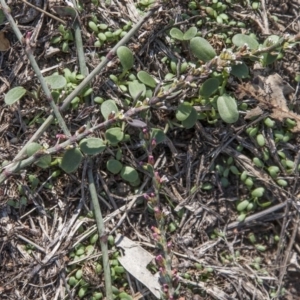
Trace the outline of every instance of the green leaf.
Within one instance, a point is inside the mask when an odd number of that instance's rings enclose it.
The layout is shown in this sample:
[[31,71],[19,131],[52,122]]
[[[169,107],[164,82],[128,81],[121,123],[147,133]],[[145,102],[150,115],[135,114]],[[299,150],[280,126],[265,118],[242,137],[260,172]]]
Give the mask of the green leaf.
[[245,200],[241,202],[237,205],[237,210],[240,212],[245,210],[250,202],[247,200]]
[[122,130],[120,128],[116,127],[115,128],[111,128],[106,131],[105,134],[106,139],[108,140],[110,144],[115,145],[116,145],[123,140],[124,136],[124,134]]
[[90,96],[88,95],[92,94],[93,90],[93,88],[89,88],[85,91],[84,91],[82,96],[85,97]]
[[203,83],[200,89],[200,95],[206,98],[208,98],[212,95],[217,91],[220,84],[219,80],[216,78],[209,78]]
[[193,106],[192,109],[192,110],[189,116],[183,121],[182,120],[182,125],[187,129],[192,128],[195,124],[197,120],[198,117],[197,112]]
[[51,163],[51,155],[49,154],[47,154],[43,156],[35,163],[38,167],[45,169],[49,167]]
[[247,35],[243,34],[236,34],[232,39],[233,44],[237,46],[238,47],[244,46],[244,44],[247,44],[251,50],[255,50],[258,49],[259,43],[253,38]]
[[44,78],[46,82],[50,87],[52,89],[60,89],[64,88],[67,83],[67,81],[65,77],[61,75],[52,75]]
[[176,117],[178,121],[183,121],[187,119],[191,113],[192,112],[192,108],[191,104],[187,102],[182,102],[184,103],[180,103],[177,109],[176,113]]
[[114,100],[105,100],[101,105],[101,112],[106,121],[107,120],[109,115],[113,112],[118,113],[118,107],[116,105]]
[[191,39],[190,44],[190,48],[193,54],[199,59],[205,62],[207,62],[216,56],[216,53],[212,46],[210,45],[208,41],[200,37],[195,37]]
[[64,153],[60,167],[67,173],[71,173],[77,170],[82,160],[83,155],[82,154],[80,150],[76,148],[71,148],[73,149],[69,149]]
[[156,82],[152,76],[146,72],[144,71],[139,71],[137,74],[138,79],[143,83],[148,86],[153,88],[156,87]]
[[283,179],[279,179],[278,181],[277,179],[277,184],[283,187],[284,187],[288,186],[288,182],[287,181]]
[[151,131],[151,137],[153,140],[154,138],[157,144],[158,144],[165,141],[166,137],[165,133],[160,129],[154,128]]
[[11,105],[13,104],[22,98],[26,93],[26,89],[22,87],[19,87],[21,86],[10,89],[10,90],[5,96],[5,102],[7,105]]
[[183,33],[180,29],[176,28],[172,28],[170,31],[170,34],[172,38],[182,41],[183,39]]
[[108,170],[109,171],[114,174],[118,174],[121,170],[123,166],[122,163],[115,159],[109,159],[106,164],[106,166]]
[[235,100],[230,96],[226,94],[222,94],[224,95],[218,97],[217,101],[217,105],[220,116],[224,122],[229,123],[229,124],[234,123],[238,120],[239,116],[239,113],[237,108],[237,104]]
[[128,86],[129,88],[129,92],[132,98],[135,99],[139,96],[143,96],[144,98],[146,91],[146,86],[144,84],[140,83],[137,81],[132,81],[134,82],[129,82]]
[[[266,66],[272,63],[277,60],[278,53],[275,54],[275,55],[268,52],[264,53],[263,52],[263,57],[262,62],[263,66]],[[264,41],[263,46],[265,47],[269,47],[276,43],[277,43],[280,38],[279,36],[275,35],[271,35]],[[278,50],[280,49],[279,47]],[[274,50],[273,51],[274,53]]]
[[130,49],[124,46],[120,46],[117,50],[117,55],[120,60],[122,66],[124,70],[124,72],[127,71],[133,67],[134,62],[134,58],[132,53]]
[[197,32],[197,28],[196,27],[192,27],[190,28],[185,32],[183,36],[183,40],[190,40],[196,36]]
[[262,197],[264,193],[265,189],[262,187],[258,187],[260,188],[257,188],[251,192],[252,197],[258,197],[256,198],[261,197]]
[[251,77],[249,75],[249,69],[247,65],[243,62],[241,63],[243,64],[233,65],[231,69],[231,74],[241,79],[247,78]]
[[137,171],[133,168],[129,166],[124,166],[122,169],[120,174],[122,178],[126,181],[130,182],[134,182],[138,180],[139,176]]
[[35,154],[38,150],[42,149],[42,146],[40,144],[33,142],[34,143],[30,143],[26,148],[26,152],[28,157],[29,157]]
[[28,175],[28,178],[31,184],[31,189],[35,189],[38,185],[40,181],[35,175]]
[[82,140],[79,145],[82,152],[88,155],[93,155],[98,154],[104,151],[106,147],[103,140],[99,138],[90,137],[92,138],[87,138]]
[[99,31],[98,27],[97,26],[93,21],[89,21],[88,24],[89,28],[96,33],[100,32]]
[[240,222],[244,221],[247,215],[246,213],[242,213],[238,216],[237,221]]

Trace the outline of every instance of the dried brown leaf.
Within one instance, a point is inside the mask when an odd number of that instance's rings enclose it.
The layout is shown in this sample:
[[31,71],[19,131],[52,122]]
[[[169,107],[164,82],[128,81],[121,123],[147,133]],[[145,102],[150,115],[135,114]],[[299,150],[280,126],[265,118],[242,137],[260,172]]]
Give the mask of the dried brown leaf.
[[[260,76],[255,77],[253,81],[246,84],[238,86],[238,92],[240,97],[250,96],[254,98],[260,102],[259,108],[271,110],[270,116],[278,121],[282,121],[287,118],[295,119],[297,125],[291,130],[294,132],[300,132],[300,115],[297,114],[289,109],[287,103],[285,96],[295,91],[287,82],[286,83],[283,79],[279,74],[275,73],[266,77]],[[261,114],[261,110],[257,109],[246,114],[245,118],[249,118]]]

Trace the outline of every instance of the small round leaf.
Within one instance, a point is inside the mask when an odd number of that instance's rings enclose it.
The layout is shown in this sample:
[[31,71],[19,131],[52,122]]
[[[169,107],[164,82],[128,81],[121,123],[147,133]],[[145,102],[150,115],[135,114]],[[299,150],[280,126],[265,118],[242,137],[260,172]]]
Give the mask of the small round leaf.
[[183,33],[180,29],[176,28],[172,28],[170,32],[171,37],[178,40],[182,41],[183,39]]
[[197,32],[197,28],[196,27],[192,27],[190,28],[185,32],[183,36],[183,40],[190,40],[196,36]]
[[153,88],[156,87],[156,82],[152,76],[146,72],[144,71],[139,71],[137,74],[138,79],[143,83],[148,86]]
[[209,78],[203,83],[200,89],[200,95],[206,98],[208,98],[216,92],[220,84],[219,80],[216,78]]
[[117,128],[111,128],[106,131],[105,134],[106,139],[108,140],[110,144],[115,145],[116,145],[123,140],[124,136],[124,134],[122,130],[120,128],[116,127]]
[[198,117],[197,112],[193,106],[190,114],[183,122],[182,120],[182,125],[187,129],[192,128],[195,124],[197,120]]
[[232,39],[233,44],[239,47],[244,46],[242,45],[247,44],[251,50],[255,50],[258,49],[259,43],[253,38],[247,35],[243,34],[236,34]]
[[7,105],[11,105],[13,104],[22,98],[26,93],[26,89],[22,87],[19,87],[21,86],[10,89],[10,90],[5,96],[5,102]]
[[183,121],[187,119],[191,113],[192,112],[192,108],[191,104],[187,102],[182,102],[184,103],[180,103],[177,109],[176,116],[176,117],[178,121]]
[[137,171],[133,168],[128,166],[124,166],[126,167],[123,167],[120,174],[122,178],[126,181],[131,182],[135,182],[139,177]]
[[118,111],[118,107],[116,105],[114,100],[105,100],[101,105],[101,112],[106,121],[107,120],[109,115],[113,112],[117,113]]
[[42,148],[42,146],[40,144],[33,142],[34,143],[30,143],[26,148],[26,152],[28,157],[29,157],[33,155],[35,155],[33,154]]
[[109,159],[106,164],[106,166],[108,170],[109,171],[114,174],[118,174],[121,170],[123,166],[122,163],[115,159]]
[[69,149],[64,153],[60,167],[67,173],[71,173],[75,171],[76,171],[80,164],[83,156],[80,150],[76,148],[71,148],[73,149]]
[[128,86],[129,88],[129,92],[132,98],[135,99],[139,96],[145,96],[146,92],[146,86],[142,83],[137,82],[139,81],[132,81],[134,82],[129,82]]
[[260,188],[257,188],[251,192],[252,197],[258,197],[256,198],[261,197],[262,197],[264,193],[264,190],[266,190],[262,187],[258,187]]
[[249,201],[247,200],[245,200],[241,202],[237,205],[237,210],[240,212],[244,211],[247,207],[249,205]]
[[49,167],[51,163],[51,155],[49,154],[45,154],[47,155],[42,156],[36,163],[37,166],[41,168],[45,169]]
[[217,105],[220,116],[224,122],[229,123],[229,124],[234,123],[237,121],[239,117],[239,113],[237,108],[237,104],[235,100],[230,96],[226,94],[221,95],[223,96],[218,97],[217,101]]
[[67,81],[64,76],[60,75],[52,75],[44,78],[46,82],[50,87],[52,89],[60,89],[64,88],[67,83]]
[[80,143],[80,148],[82,152],[88,155],[93,155],[98,154],[104,151],[106,147],[103,140],[99,138],[90,137],[92,138],[83,139]]
[[151,131],[151,138],[155,139],[156,143],[158,144],[165,141],[166,137],[165,133],[160,129],[154,128]]
[[233,65],[231,69],[231,74],[237,77],[238,78],[242,79],[250,77],[249,76],[249,69],[247,65],[243,62],[241,63],[243,64]]
[[212,46],[210,45],[208,41],[203,38],[199,37],[193,37],[190,42],[190,46],[191,50],[196,57],[201,60],[205,62],[207,62],[216,56],[216,53]]
[[134,58],[132,53],[130,49],[125,46],[120,46],[117,50],[117,55],[120,60],[122,66],[125,72],[126,71],[127,71],[133,67],[134,62]]

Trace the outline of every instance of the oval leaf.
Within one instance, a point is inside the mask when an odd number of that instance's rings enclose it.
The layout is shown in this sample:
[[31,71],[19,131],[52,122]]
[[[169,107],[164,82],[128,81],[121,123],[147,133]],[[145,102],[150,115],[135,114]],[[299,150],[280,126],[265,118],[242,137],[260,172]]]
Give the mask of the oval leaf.
[[144,71],[139,71],[137,74],[138,79],[143,83],[148,86],[154,88],[156,86],[156,82],[152,76],[146,72]]
[[49,167],[51,163],[51,155],[49,154],[42,156],[36,163],[37,166],[41,168],[45,169]]
[[183,40],[183,33],[180,29],[176,28],[172,28],[170,32],[171,37],[178,40]]
[[22,87],[14,87],[16,88],[12,88],[5,96],[5,103],[9,105],[11,105],[13,104],[22,98],[26,93],[26,89]]
[[26,152],[28,157],[32,156],[32,155],[42,148],[43,147],[39,144],[34,142],[32,143],[30,143],[26,148]]
[[243,34],[236,34],[232,39],[233,44],[239,47],[244,46],[242,45],[247,44],[251,50],[255,50],[258,49],[259,43],[253,38],[247,35]]
[[194,55],[199,59],[205,62],[207,62],[216,56],[216,53],[212,46],[210,45],[208,41],[200,37],[195,37],[191,39],[190,44],[190,48]]
[[196,36],[197,32],[197,28],[196,27],[192,27],[190,28],[185,32],[183,36],[183,40],[190,40]]
[[195,124],[197,120],[198,117],[197,112],[193,106],[190,114],[187,119],[186,118],[183,122],[182,120],[182,125],[187,129],[192,128]]
[[123,166],[122,163],[115,159],[109,159],[106,164],[106,166],[108,170],[109,171],[114,174],[118,174],[121,170]]
[[184,103],[180,103],[177,109],[176,116],[177,120],[179,121],[183,121],[187,119],[191,113],[192,109],[192,108],[191,104],[187,102],[182,102]]
[[122,66],[125,72],[126,71],[127,71],[133,67],[134,62],[134,58],[132,53],[130,49],[124,46],[120,46],[117,50],[117,55],[120,60]]
[[241,63],[243,64],[233,65],[231,69],[231,74],[237,77],[238,78],[242,79],[250,77],[249,76],[249,69],[247,65],[243,62]]
[[165,133],[160,129],[155,128],[151,130],[151,137],[153,140],[154,138],[157,144],[158,144],[165,141],[166,137]]
[[216,78],[209,78],[203,83],[200,89],[200,95],[206,98],[208,98],[216,92],[220,84],[219,80]]
[[106,147],[103,140],[99,138],[93,138],[93,137],[91,138],[83,139],[80,143],[80,148],[82,152],[88,155],[93,155],[98,154],[104,151]]
[[60,89],[64,88],[67,83],[67,82],[64,76],[60,75],[52,75],[44,78],[46,82],[50,87],[52,89]]
[[226,94],[225,94],[217,98],[217,105],[220,116],[224,122],[229,123],[229,124],[234,123],[238,120],[239,116],[239,113],[237,108],[237,104],[235,100],[233,98]]
[[241,202],[237,205],[237,210],[240,212],[245,210],[246,209],[250,202],[247,200],[245,200]]
[[116,105],[114,100],[105,100],[101,105],[101,112],[106,121],[107,120],[109,115],[113,112],[118,113],[118,107]]
[[129,182],[133,182],[137,181],[139,177],[137,171],[133,168],[128,166],[124,166],[126,167],[123,167],[120,174],[123,179]]
[[106,139],[108,140],[110,144],[115,145],[122,141],[124,137],[124,133],[123,132],[120,128],[116,127],[117,128],[111,128],[106,131],[105,134]]
[[129,88],[129,92],[132,98],[135,99],[139,96],[145,96],[146,90],[146,86],[144,84],[140,83],[137,81],[132,81],[134,82],[129,82],[128,86]]
[[265,189],[262,187],[258,187],[260,188],[257,188],[251,192],[251,196],[254,197],[262,197],[264,193]]
[[67,173],[71,173],[75,171],[76,171],[80,164],[83,156],[79,149],[75,148],[71,149],[69,149],[64,153],[60,167]]

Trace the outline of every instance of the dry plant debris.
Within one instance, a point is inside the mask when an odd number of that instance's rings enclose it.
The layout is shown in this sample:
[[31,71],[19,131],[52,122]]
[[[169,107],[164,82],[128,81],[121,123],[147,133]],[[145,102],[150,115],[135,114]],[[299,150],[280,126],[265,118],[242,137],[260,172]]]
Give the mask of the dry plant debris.
[[[250,35],[262,43],[268,35],[299,35],[299,1],[155,1],[153,13],[125,44],[134,56],[133,79],[120,67],[119,58],[111,51],[121,39],[147,12],[149,1],[77,1],[84,9],[75,10],[62,1],[8,1],[24,42],[18,42],[10,23],[0,15],[0,151],[1,175],[9,175],[0,186],[0,299],[102,299],[106,291],[102,250],[99,241],[108,245],[108,254],[115,299],[157,299],[159,294],[148,289],[143,275],[148,274],[153,281],[157,272],[170,271],[162,264],[161,246],[169,246],[168,264],[175,278],[163,277],[162,291],[167,295],[171,280],[179,286],[177,298],[182,300],[213,299],[300,299],[299,275],[299,181],[300,143],[299,82],[294,79],[300,72],[300,45],[285,51],[283,57],[267,66],[259,76],[253,68],[249,49],[232,45],[232,35],[237,34]],[[76,25],[81,31],[85,65],[92,72],[106,57],[110,60],[89,85],[94,96],[92,102],[87,93],[76,106],[75,102],[61,115],[71,133],[70,152],[82,132],[102,122],[106,125],[92,132],[92,139],[102,139],[116,115],[127,120],[123,129],[130,138],[92,157],[85,156],[78,169],[69,175],[57,167],[66,149],[58,148],[65,138],[55,120],[37,139],[42,148],[38,154],[45,156],[47,149],[57,147],[50,166],[44,169],[36,164],[29,165],[14,174],[7,174],[11,165],[21,164],[28,154],[19,152],[52,111],[33,69],[25,54],[29,50],[33,53],[44,77],[55,73],[70,78],[67,89],[55,95],[57,106],[89,75],[82,75],[76,40]],[[210,50],[195,57],[189,46],[189,38],[204,38],[213,48],[214,55],[221,55],[223,48],[233,48],[222,56],[231,56],[235,50],[249,54],[249,78],[237,78],[217,68],[218,74],[210,82],[219,85],[207,94],[199,89],[211,74],[210,68],[226,61],[221,59],[213,60]],[[219,116],[214,97],[222,89],[238,98],[236,112],[242,111],[236,123],[226,125]],[[135,257],[135,265],[130,266],[127,253],[115,247],[114,237],[122,235],[150,261],[153,256],[161,260],[139,267],[140,256]],[[146,89],[153,104],[149,114],[142,110],[144,103],[139,99],[145,90],[131,91],[128,82],[137,81],[139,71],[148,71]],[[89,174],[93,177],[106,231],[99,238],[91,197]],[[140,181],[136,186],[124,179],[124,172],[111,172],[107,165],[108,160],[117,169],[121,164],[137,171]],[[11,106],[4,105],[5,95],[17,85],[29,90],[23,99]],[[156,130],[156,138],[166,132],[164,140],[156,145],[147,144],[147,133],[140,130],[145,125]],[[118,110],[102,116],[101,106],[94,99],[101,101],[109,99]],[[162,214],[167,245],[158,244],[163,237],[157,222]],[[186,111],[197,117],[193,126],[183,126]],[[273,128],[263,123],[267,117],[271,118]],[[138,116],[125,114],[133,110],[138,111]],[[281,55],[276,46],[271,55]],[[296,123],[292,126],[286,125],[288,118]],[[247,207],[240,212],[237,208],[246,203]],[[219,86],[220,75],[227,77]],[[183,112],[176,110],[182,101]],[[149,172],[148,165],[160,174]],[[130,102],[131,92],[136,98]],[[211,60],[201,63],[203,57]]]

